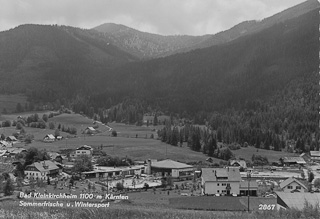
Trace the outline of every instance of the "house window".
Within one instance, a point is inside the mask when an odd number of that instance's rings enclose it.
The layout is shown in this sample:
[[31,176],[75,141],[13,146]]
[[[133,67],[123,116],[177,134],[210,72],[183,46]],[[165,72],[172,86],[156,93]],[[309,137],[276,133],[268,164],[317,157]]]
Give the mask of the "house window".
[[217,194],[218,193],[221,191],[217,190]]
[[287,186],[288,189],[292,189],[294,187],[291,186]]
[[226,186],[226,183],[222,183],[222,186]]
[[296,186],[296,189],[300,190],[301,188],[301,186]]
[[219,186],[219,183],[217,183],[217,186]]

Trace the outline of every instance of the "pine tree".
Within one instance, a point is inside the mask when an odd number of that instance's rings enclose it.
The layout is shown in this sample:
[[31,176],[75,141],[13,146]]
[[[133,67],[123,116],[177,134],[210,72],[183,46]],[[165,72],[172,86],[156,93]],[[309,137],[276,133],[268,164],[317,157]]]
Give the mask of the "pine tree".
[[12,195],[14,190],[14,186],[12,181],[10,177],[6,180],[4,187],[3,188],[4,195],[7,196]]

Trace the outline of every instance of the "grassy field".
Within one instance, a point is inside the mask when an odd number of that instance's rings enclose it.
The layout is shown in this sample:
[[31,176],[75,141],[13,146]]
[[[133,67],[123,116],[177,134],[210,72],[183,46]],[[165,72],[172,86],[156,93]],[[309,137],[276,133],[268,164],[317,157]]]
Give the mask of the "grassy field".
[[6,218],[11,219],[15,218],[25,219],[29,218],[40,219],[66,218],[71,219],[99,219],[110,218],[115,219],[119,218],[124,219],[138,219],[142,218],[147,219],[151,218],[156,219],[160,218],[169,219],[175,218],[176,219],[224,219],[277,219],[294,219],[303,218],[318,219],[320,215],[318,208],[306,207],[301,211],[293,209],[289,210],[271,211],[253,211],[249,212],[211,211],[183,210],[171,209],[173,208],[160,207],[140,206],[128,203],[127,204],[121,203],[110,203],[110,207],[105,209],[87,208],[61,207],[18,207],[20,202],[12,200],[0,202],[0,218]]
[[[57,152],[64,148],[70,148],[75,149],[81,145],[86,144],[94,147],[104,145],[103,150],[108,154],[122,157],[127,156],[135,160],[156,159],[163,159],[168,158],[184,162],[197,161],[201,160],[204,161],[207,157],[202,153],[192,151],[188,148],[175,147],[164,143],[154,138],[150,138],[151,134],[157,135],[154,127],[141,127],[130,125],[111,123],[106,126],[97,122],[99,133],[95,135],[85,135],[81,133],[87,126],[94,126],[93,120],[78,114],[61,114],[61,115],[50,118],[49,121],[54,123],[56,128],[60,124],[69,127],[73,126],[78,130],[78,134],[76,136],[63,132],[59,133],[65,138],[60,141],[56,141],[52,143],[44,143],[42,140],[46,134],[53,134],[55,130],[47,129],[43,129],[24,127],[26,133],[34,135],[34,141],[30,144],[20,143],[14,144],[18,147],[23,147],[27,149],[31,147],[35,147],[39,149],[45,149],[48,151],[55,151]],[[0,128],[0,134],[3,133],[7,136],[11,135],[17,131],[15,127],[8,127],[4,128]],[[118,137],[112,137],[108,127],[110,127],[118,132]],[[7,119],[13,120],[17,118],[17,115],[4,115],[6,120]],[[44,113],[48,114],[50,112],[38,112],[40,118]],[[27,116],[35,113],[23,114],[20,116]]]
[[269,162],[278,162],[281,157],[290,156],[299,156],[292,153],[286,152],[269,150],[259,149],[252,147],[248,147],[246,148],[242,148],[238,150],[232,150],[232,153],[238,158],[240,157],[245,159],[247,160],[251,160],[253,154],[258,155],[265,156],[267,157]]
[[17,94],[13,95],[0,95],[0,112],[3,112],[4,109],[6,109],[8,113],[11,113],[15,111],[16,109],[17,104],[20,103],[24,108],[26,101],[27,103],[27,97],[23,95],[20,95]]
[[[60,141],[56,141],[52,143],[45,143],[42,141],[45,135],[54,133],[54,129],[41,129],[25,127],[26,133],[34,135],[34,140],[31,144],[19,143],[15,145],[26,148],[35,147],[39,149],[44,149],[57,152],[65,148],[70,148],[75,149],[81,145],[85,144],[95,147],[102,145],[104,151],[108,154],[122,157],[127,156],[135,160],[158,159],[165,159],[167,158],[183,162],[205,161],[207,156],[200,152],[191,151],[185,144],[183,147],[177,147],[166,144],[157,139],[157,129],[161,129],[162,126],[142,126],[128,125],[116,123],[110,123],[106,125],[99,123],[93,124],[93,120],[78,114],[62,114],[49,119],[48,121],[54,123],[56,128],[60,125],[67,127],[75,127],[77,130],[77,135],[71,135],[65,132],[59,132],[65,138]],[[258,155],[267,156],[269,162],[278,161],[280,157],[287,156],[292,156],[293,154],[268,150],[258,149],[251,147],[232,151],[238,159],[240,157],[250,160],[253,154]],[[5,115],[1,116],[0,120],[16,120],[18,115],[26,117],[37,112]],[[97,126],[98,133],[94,135],[83,135],[83,130],[90,126]],[[0,128],[0,134],[4,133],[6,136],[11,135],[17,131],[14,126],[13,127]],[[110,128],[117,131],[117,137],[112,138]],[[51,112],[38,112],[40,119],[43,114],[48,114]],[[213,158],[213,163],[219,163],[221,160]]]

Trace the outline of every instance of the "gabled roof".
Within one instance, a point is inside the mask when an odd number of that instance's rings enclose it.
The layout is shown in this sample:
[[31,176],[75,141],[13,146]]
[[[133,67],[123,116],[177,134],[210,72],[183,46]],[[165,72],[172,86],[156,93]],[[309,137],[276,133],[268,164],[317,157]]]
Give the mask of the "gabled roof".
[[92,127],[88,127],[85,129],[89,129],[91,131],[97,131]]
[[[35,167],[38,171],[42,172],[50,170],[55,170],[60,168],[53,162],[52,161],[46,160],[47,161],[36,162],[30,165],[28,165],[28,167],[31,166]],[[47,168],[44,167],[46,166]]]
[[165,160],[156,162],[152,163],[151,162],[151,167],[157,168],[170,169],[177,169],[192,168],[193,166],[182,163],[168,159]]
[[47,154],[51,157],[49,158],[54,159],[58,156],[61,156],[59,153],[55,152],[47,152]]
[[19,148],[11,147],[13,148],[9,148],[5,149],[10,153],[13,154],[17,154],[28,150],[24,149],[25,148]]
[[12,136],[9,136],[5,139],[8,139],[12,141],[17,141],[16,137]]
[[93,150],[91,146],[85,145],[83,145],[79,147],[75,150]]
[[202,168],[202,176],[205,182],[206,181],[219,181],[219,178],[227,178],[223,180],[232,181],[241,181],[241,177],[240,172],[238,167],[230,167],[226,168]]
[[315,207],[318,207],[320,202],[320,193],[292,193],[280,192],[276,192],[279,201],[277,203],[286,208],[295,208],[302,211],[305,206],[305,202],[307,202]]
[[280,186],[281,190],[282,189],[287,186],[294,182],[298,183],[300,185],[305,189],[307,189],[307,187],[302,183],[298,180],[294,178],[289,178],[285,180],[286,181],[281,182],[279,186]]
[[4,141],[0,141],[0,145],[4,147],[12,147],[12,144],[8,142]]
[[8,150],[0,150],[0,156],[3,156],[7,151]]
[[230,165],[233,166],[237,165],[244,168],[247,168],[246,162],[243,160],[231,160]]
[[55,139],[54,135],[50,134],[48,134],[43,138]]

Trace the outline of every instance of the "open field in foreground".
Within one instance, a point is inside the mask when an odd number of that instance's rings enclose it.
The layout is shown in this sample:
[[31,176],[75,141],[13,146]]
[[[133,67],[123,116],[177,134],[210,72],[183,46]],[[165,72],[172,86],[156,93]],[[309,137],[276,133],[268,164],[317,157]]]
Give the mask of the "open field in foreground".
[[131,204],[111,203],[109,208],[101,209],[91,208],[51,207],[19,207],[19,201],[5,201],[0,203],[0,218],[17,218],[50,219],[54,218],[83,219],[102,219],[106,218],[119,219],[138,219],[142,218],[147,219],[151,218],[156,219],[160,218],[169,219],[173,218],[178,219],[224,219],[228,218],[233,219],[292,219],[303,218],[318,219],[320,216],[319,210],[308,207],[301,211],[294,210],[268,211],[235,212],[209,211],[180,210],[168,208],[163,208],[143,206],[139,206]]

